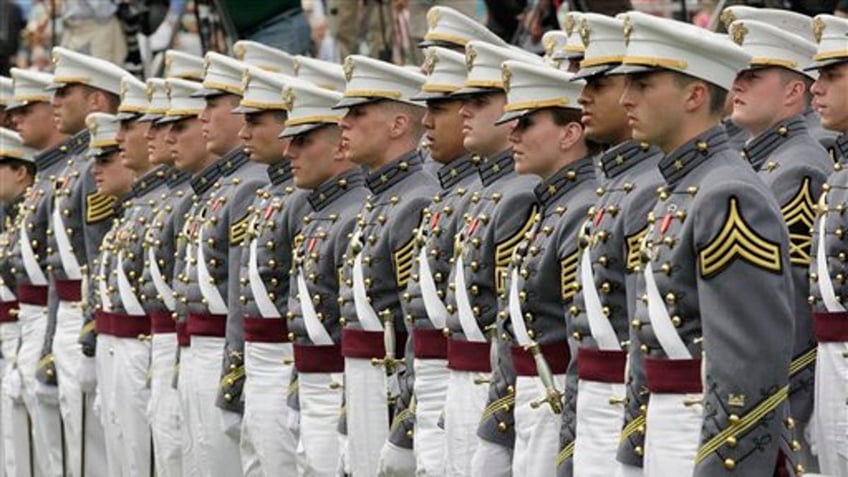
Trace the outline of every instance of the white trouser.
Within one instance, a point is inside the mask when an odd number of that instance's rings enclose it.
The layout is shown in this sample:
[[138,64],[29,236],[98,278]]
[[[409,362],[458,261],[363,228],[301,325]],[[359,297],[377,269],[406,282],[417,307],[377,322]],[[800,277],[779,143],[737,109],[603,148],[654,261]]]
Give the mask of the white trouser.
[[299,461],[301,465],[301,477],[335,477],[340,451],[340,443],[337,428],[342,400],[342,387],[343,375],[339,373],[298,373],[300,412],[300,438],[297,451]]
[[[512,465],[512,469],[515,475],[544,477],[556,475],[556,459],[559,449],[559,433],[561,425],[561,416],[553,413],[551,407],[545,402],[534,409],[531,404],[543,398],[546,394],[546,390],[540,378],[536,376],[518,376],[516,380],[515,409],[514,407],[516,437]],[[564,389],[565,374],[553,375],[555,386],[560,390]]]
[[5,363],[3,371],[1,412],[0,421],[2,425],[3,447],[3,461],[4,465],[0,470],[5,469],[5,475],[9,477],[31,477],[30,463],[29,428],[27,411],[20,394],[20,375],[16,365],[20,332],[18,322],[0,323],[0,342]]
[[62,476],[63,454],[61,432],[61,423],[58,402],[57,390],[42,384],[36,380],[36,373],[44,344],[47,321],[46,307],[23,304],[19,304],[19,319],[21,334],[21,344],[18,356],[18,362],[21,378],[24,401],[31,418],[33,426],[33,442],[36,462],[45,477]]
[[477,429],[488,398],[488,379],[491,373],[484,373],[455,370],[449,370],[448,384],[446,393],[444,414],[446,474],[458,477],[466,477],[471,475],[471,461],[478,443]]
[[[102,422],[93,413],[94,393],[84,394],[80,386],[79,375],[81,363],[84,358],[78,341],[83,322],[83,315],[79,302],[60,301],[58,305],[56,327],[53,344],[53,350],[58,381],[59,406],[65,433],[65,439],[68,450],[66,463],[69,477],[76,477],[106,474],[106,457],[103,452],[104,440]],[[85,469],[81,469],[84,461]]]
[[157,333],[152,336],[151,345],[151,382],[150,399],[147,412],[153,441],[156,474],[160,477],[177,477],[181,476],[182,460],[181,435],[181,417],[179,397],[177,390],[172,387],[174,368],[176,361],[177,339],[176,333]]
[[498,477],[509,477],[521,475],[517,473],[513,473],[513,449],[482,439],[477,436],[478,442],[471,460],[471,475],[475,476]]
[[677,475],[693,475],[695,460],[699,445],[702,424],[703,406],[699,404],[692,404],[703,398],[702,394],[651,393],[649,400],[646,421],[644,472],[646,476]]
[[848,477],[848,404],[848,359],[842,355],[848,351],[848,343],[830,342],[820,342],[818,346],[816,366],[814,421],[815,436],[814,441],[822,474],[837,477]]
[[[242,475],[239,447],[238,429],[224,422],[235,415],[216,406],[216,401],[219,390],[225,341],[222,337],[191,336],[192,355],[190,370],[182,369],[181,376],[187,371],[193,374],[193,390],[190,394],[190,406],[195,409],[190,415],[192,429],[197,431],[195,443],[198,447],[198,459],[202,466],[201,475],[208,477],[238,477]],[[285,402],[285,395],[280,395],[280,400]]]
[[115,401],[115,415],[123,435],[121,461],[122,475],[126,477],[149,477],[151,469],[151,437],[147,409],[150,393],[147,383],[147,376],[150,360],[150,350],[147,342],[134,338],[122,338],[114,337],[114,346],[113,381]]
[[437,425],[444,408],[449,372],[447,365],[447,360],[435,359],[414,359],[414,370],[415,374],[414,391],[416,401],[415,420],[415,438],[413,442],[413,448],[416,460],[416,475],[424,477],[445,475],[445,458],[444,453],[445,431]]
[[581,379],[578,383],[578,392],[576,408],[576,434],[574,456],[574,477],[608,477],[614,474],[617,467],[616,457],[624,416],[624,399],[626,391],[624,383],[608,383]]
[[182,418],[180,431],[182,455],[182,476],[187,477],[200,477],[202,473],[202,462],[200,456],[198,437],[199,431],[195,426],[198,421],[197,410],[193,405],[192,395],[195,381],[193,351],[190,346],[181,346],[180,350],[178,384],[178,393]]
[[626,464],[618,463],[616,468],[615,477],[643,477],[644,473],[642,468],[640,467],[628,465]]
[[[244,416],[242,422],[240,446],[243,472],[246,476],[297,475],[296,456],[297,439],[287,424],[291,410],[286,401],[291,379],[293,352],[291,343],[277,343],[245,342],[244,361],[246,377],[243,391],[244,397]],[[267,437],[274,436],[273,440]]]
[[106,462],[109,475],[120,475],[121,471],[122,433],[114,413],[114,384],[113,380],[114,372],[114,336],[101,334],[97,336],[96,351],[97,398],[99,402],[99,408],[100,420],[104,431]]
[[347,458],[348,460],[352,477],[371,477],[377,474],[377,466],[380,452],[388,436],[389,425],[388,416],[386,371],[383,367],[372,365],[370,359],[352,358],[345,357],[345,403],[347,412],[348,450]]

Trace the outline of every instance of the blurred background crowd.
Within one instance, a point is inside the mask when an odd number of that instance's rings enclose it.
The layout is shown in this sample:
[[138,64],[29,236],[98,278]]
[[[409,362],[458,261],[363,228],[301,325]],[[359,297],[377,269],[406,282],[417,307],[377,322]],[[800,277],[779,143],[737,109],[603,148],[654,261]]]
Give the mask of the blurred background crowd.
[[401,64],[420,64],[422,53],[416,46],[427,30],[426,11],[434,5],[447,5],[475,18],[507,41],[529,50],[542,50],[540,39],[545,31],[560,28],[560,21],[570,10],[591,11],[609,14],[635,9],[692,22],[704,28],[717,29],[720,24],[715,14],[731,3],[791,9],[810,15],[829,13],[848,16],[848,0],[499,0],[88,0],[0,0],[0,75],[7,75],[11,66],[49,71],[51,64],[49,51],[57,44],[113,61],[143,78],[161,72],[164,50],[174,48],[200,55],[208,51],[230,53],[231,46],[237,39],[252,39],[294,54],[304,54],[335,62],[352,53],[364,54]]

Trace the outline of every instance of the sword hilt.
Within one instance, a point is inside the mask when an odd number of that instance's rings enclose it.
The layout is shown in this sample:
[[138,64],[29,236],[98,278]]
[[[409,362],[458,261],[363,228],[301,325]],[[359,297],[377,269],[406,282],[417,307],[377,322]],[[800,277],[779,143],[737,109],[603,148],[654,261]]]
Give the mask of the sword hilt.
[[531,408],[535,409],[546,403],[550,406],[553,414],[562,414],[562,392],[557,389],[554,382],[553,375],[537,342],[532,342],[524,348],[533,355],[538,374],[545,388],[545,395],[536,401],[531,402]]
[[396,343],[393,317],[391,311],[387,309],[379,313],[384,321],[383,335],[385,354],[384,358],[372,358],[370,363],[374,366],[383,366],[389,374],[393,373],[398,366],[404,361],[396,358]]

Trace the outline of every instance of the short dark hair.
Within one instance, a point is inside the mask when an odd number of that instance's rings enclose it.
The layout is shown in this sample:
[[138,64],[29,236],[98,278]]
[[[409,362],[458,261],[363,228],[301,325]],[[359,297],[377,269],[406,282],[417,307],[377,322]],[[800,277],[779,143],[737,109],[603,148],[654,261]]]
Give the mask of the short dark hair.
[[674,78],[678,86],[683,87],[687,86],[692,83],[698,81],[704,83],[708,90],[710,98],[709,103],[709,113],[715,116],[719,116],[723,115],[726,100],[728,92],[727,90],[719,86],[701,79],[681,73],[675,72]]
[[781,67],[777,67],[784,85],[785,85],[792,81],[801,81],[804,85],[805,90],[804,93],[804,104],[808,107],[812,101],[812,96],[811,87],[813,83],[813,79],[803,74],[796,71]]
[[[554,107],[549,109],[551,112],[554,123],[559,126],[564,126],[572,122],[578,124],[585,129],[581,121],[582,111],[577,109],[569,108]],[[584,132],[584,139],[590,155],[594,155],[602,151],[603,147],[601,144],[587,138],[586,138]]]
[[25,168],[27,173],[30,177],[34,177],[37,171],[35,163],[33,162],[23,160],[14,158],[0,158],[0,165],[6,165],[14,169]]
[[96,93],[102,93],[106,99],[108,108],[111,113],[117,112],[121,102],[120,96],[114,93],[87,85],[84,85],[86,93],[86,96]]

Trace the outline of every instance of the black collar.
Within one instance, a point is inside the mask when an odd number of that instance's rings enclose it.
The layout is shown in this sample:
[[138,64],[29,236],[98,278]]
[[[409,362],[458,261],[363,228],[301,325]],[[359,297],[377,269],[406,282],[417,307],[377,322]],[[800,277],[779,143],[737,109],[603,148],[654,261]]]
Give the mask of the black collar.
[[64,141],[60,144],[54,147],[48,149],[40,153],[34,158],[37,172],[41,172],[44,171],[62,160],[73,147],[76,136],[75,136]]
[[848,164],[848,134],[841,134],[836,139],[833,145],[829,150],[830,155],[835,164],[843,165]]
[[168,187],[172,189],[177,187],[190,179],[191,175],[183,171],[181,171],[171,166],[170,166],[166,173],[166,178]]
[[64,151],[73,155],[79,155],[83,153],[89,148],[90,136],[88,129],[84,129],[73,136],[60,147],[60,151],[64,147],[68,148]]
[[170,166],[161,166],[149,172],[134,182],[132,188],[134,197],[140,197],[165,184],[167,180],[167,172]]
[[366,178],[366,184],[373,194],[378,195],[392,186],[408,177],[411,173],[419,171],[422,167],[423,161],[420,154],[416,149],[403,155],[399,158],[370,173]]
[[218,162],[218,166],[221,170],[222,177],[228,177],[249,161],[248,155],[244,153],[243,148],[239,147],[223,156]]
[[438,177],[443,190],[451,189],[465,178],[479,171],[479,158],[470,154],[466,154],[443,166],[438,171]]
[[361,187],[365,182],[365,176],[360,167],[355,167],[337,176],[326,181],[311,192],[308,197],[308,201],[315,211],[320,211],[331,204],[353,188]]
[[659,150],[647,143],[634,141],[630,140],[620,144],[611,148],[604,152],[600,160],[602,169],[605,176],[609,179],[619,176],[644,159],[660,152]]
[[269,166],[266,171],[272,185],[279,185],[292,179],[291,162],[287,159],[283,159],[283,160],[275,164]]
[[755,170],[759,171],[766,160],[776,149],[788,139],[803,134],[807,133],[808,129],[802,116],[797,116],[786,121],[780,122],[755,138],[751,140],[743,147],[742,156],[749,161]]
[[502,152],[491,158],[486,158],[479,167],[479,172],[483,186],[487,186],[513,171],[515,165],[512,150],[511,148]]
[[539,183],[534,189],[535,196],[542,206],[546,207],[583,182],[595,178],[595,169],[591,155],[577,161],[562,168],[552,176]]
[[191,185],[194,191],[197,195],[201,195],[208,191],[223,175],[223,172],[220,166],[221,162],[226,160],[226,157],[222,157],[209,166],[198,174],[191,178]]
[[718,125],[703,132],[660,160],[659,168],[668,185],[673,188],[681,179],[704,162],[711,156],[728,148],[728,138],[723,126]]

